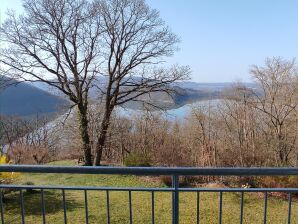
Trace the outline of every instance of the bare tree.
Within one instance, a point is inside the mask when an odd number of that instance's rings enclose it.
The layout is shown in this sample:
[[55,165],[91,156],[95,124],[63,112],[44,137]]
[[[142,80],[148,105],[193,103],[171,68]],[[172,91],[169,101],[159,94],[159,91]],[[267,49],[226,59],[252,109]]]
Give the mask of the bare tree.
[[91,150],[88,129],[87,109],[88,105],[88,94],[99,68],[100,62],[99,38],[101,34],[99,14],[94,4],[84,0],[24,0],[23,5],[25,10],[23,15],[17,17],[14,12],[9,12],[7,18],[0,29],[1,35],[1,41],[4,43],[0,54],[1,69],[3,74],[14,76],[20,80],[31,81],[39,81],[47,84],[59,90],[66,95],[73,104],[78,108],[81,138],[85,157],[86,165],[92,165],[91,158]]
[[116,106],[122,105],[130,101],[141,101],[148,103],[144,96],[150,96],[154,92],[163,92],[170,93],[171,89],[170,84],[178,80],[187,78],[189,74],[189,67],[183,67],[175,66],[170,69],[156,68],[156,65],[161,63],[164,59],[164,57],[171,56],[177,48],[178,38],[173,34],[160,17],[158,11],[150,9],[144,0],[99,0],[98,5],[103,20],[100,24],[105,31],[103,35],[103,42],[102,46],[104,50],[103,56],[106,59],[103,65],[104,72],[107,76],[107,85],[101,88],[103,94],[104,110],[100,130],[100,134],[97,139],[95,165],[100,164],[112,112]]
[[227,149],[236,155],[232,162],[235,163],[230,165],[251,166],[257,164],[257,162],[262,162],[262,160],[257,161],[257,155],[256,150],[257,146],[257,134],[261,124],[258,114],[261,114],[250,104],[254,97],[253,90],[244,85],[240,83],[236,83],[232,88],[225,90],[224,94],[224,98],[218,107],[218,112],[222,121],[222,126],[224,137],[226,144],[223,144]]
[[254,102],[254,106],[263,113],[267,119],[265,121],[270,130],[270,138],[273,142],[275,146],[277,158],[277,165],[288,165],[289,161],[289,155],[296,148],[297,131],[292,131],[293,128],[297,128],[297,125],[292,124],[297,123],[296,114],[297,114],[298,98],[298,81],[297,70],[294,60],[290,61],[284,60],[280,58],[272,58],[266,60],[265,67],[253,66],[251,72],[254,76],[258,85],[261,90],[261,93],[255,95],[257,100]]
[[[174,66],[170,69],[155,67],[164,61],[165,57],[172,55],[177,48],[178,39],[164,23],[160,17],[158,11],[150,9],[144,0],[97,0],[92,1],[82,0],[24,0],[25,14],[18,17],[12,12],[8,13],[8,18],[4,23],[1,29],[1,39],[5,44],[0,53],[2,69],[5,74],[16,75],[19,79],[33,81],[41,81],[59,90],[69,98],[78,109],[81,135],[85,157],[86,165],[92,165],[90,137],[88,133],[88,94],[91,87],[96,84],[100,92],[99,96],[105,106],[102,117],[99,134],[97,139],[95,165],[100,165],[100,163],[112,112],[116,106],[122,105],[130,101],[146,101],[151,92],[162,92],[171,93],[170,83],[187,77],[189,73],[189,67]],[[105,78],[95,80],[100,75]]]
[[28,163],[35,162],[39,164],[43,163],[49,158],[49,154],[55,152],[57,143],[53,135],[54,130],[53,130],[46,124],[49,122],[49,118],[42,116],[38,116],[30,118],[23,119],[19,117],[8,117],[0,116],[0,128],[1,144],[5,146],[3,152],[15,163]]
[[192,115],[194,119],[194,124],[197,125],[197,130],[198,128],[199,133],[196,133],[196,141],[198,141],[200,146],[201,146],[201,156],[202,166],[216,166],[217,164],[217,146],[216,144],[217,134],[211,122],[214,120],[211,117],[211,105],[207,105],[209,106],[200,106],[192,109]]

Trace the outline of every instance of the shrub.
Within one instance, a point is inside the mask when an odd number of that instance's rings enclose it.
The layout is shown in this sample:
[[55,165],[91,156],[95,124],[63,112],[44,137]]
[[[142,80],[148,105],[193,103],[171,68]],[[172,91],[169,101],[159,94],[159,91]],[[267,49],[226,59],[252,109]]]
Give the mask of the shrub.
[[151,162],[149,157],[145,155],[136,153],[130,153],[124,160],[124,165],[130,167],[149,167],[151,166]]
[[[35,184],[33,183],[34,182],[29,181],[25,182],[25,185],[28,185],[32,186]],[[27,189],[26,192],[31,193],[35,193],[37,192],[33,189]]]
[[167,187],[171,187],[172,185],[172,176],[160,176],[160,178],[161,182],[167,186]]
[[[12,172],[8,173],[10,172],[4,172],[0,173],[0,183],[3,184],[9,184],[15,181],[15,179],[19,177],[19,173]],[[0,156],[0,165],[10,164],[11,162],[9,161],[5,155],[1,155],[3,156]]]
[[[195,182],[195,178],[191,177],[184,176],[180,177],[179,178],[179,187],[185,187],[190,185]],[[172,185],[172,176],[164,175],[162,176],[160,176],[160,178],[161,182],[167,186],[167,187],[171,187]]]
[[15,144],[10,148],[8,156],[16,164],[43,164],[47,162],[49,158],[49,150],[47,147],[37,146],[26,144]]
[[272,176],[268,176],[266,177],[260,178],[259,183],[259,184],[261,187],[270,188],[297,188],[298,186],[298,177],[294,176],[285,176],[279,177],[281,176],[276,177]]

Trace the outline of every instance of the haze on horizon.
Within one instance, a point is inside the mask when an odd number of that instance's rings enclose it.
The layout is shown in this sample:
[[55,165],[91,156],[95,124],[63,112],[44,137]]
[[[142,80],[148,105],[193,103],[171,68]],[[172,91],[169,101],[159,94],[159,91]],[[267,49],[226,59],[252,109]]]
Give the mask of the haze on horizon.
[[[238,81],[251,82],[249,71],[250,65],[255,64],[262,65],[266,57],[280,56],[289,59],[297,57],[298,53],[298,30],[297,26],[298,22],[298,1],[292,0],[277,1],[267,0],[260,1],[256,0],[245,1],[225,0],[221,1],[217,0],[147,0],[150,6],[160,11],[161,16],[174,32],[181,38],[180,51],[175,54],[169,61],[169,63],[177,63],[190,66],[193,72],[192,77],[193,81],[200,82],[229,82]],[[14,9],[18,14],[22,12],[22,0],[1,0],[0,11],[1,9],[1,21],[5,20],[5,13],[7,9]]]

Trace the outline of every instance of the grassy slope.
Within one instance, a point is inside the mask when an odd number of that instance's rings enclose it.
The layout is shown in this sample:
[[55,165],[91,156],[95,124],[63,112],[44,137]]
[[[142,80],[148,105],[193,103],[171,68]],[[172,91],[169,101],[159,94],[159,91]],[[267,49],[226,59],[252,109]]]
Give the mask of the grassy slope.
[[[132,176],[89,175],[24,174],[19,181],[21,184],[31,180],[36,185],[67,185],[71,186],[76,185],[82,186],[86,185],[93,186],[137,186],[156,187],[159,183],[145,181],[145,180]],[[128,192],[110,192],[111,223],[129,223]],[[105,192],[94,192],[88,191],[89,223],[107,223],[106,197]],[[67,216],[70,223],[85,223],[84,192],[76,191],[66,191],[67,207]],[[151,193],[132,193],[133,203],[133,222],[137,224],[147,223],[151,223]],[[201,193],[200,209],[201,223],[209,224],[218,223],[219,193]],[[263,200],[260,195],[247,193],[245,196],[244,215],[245,223],[263,223]],[[46,203],[47,223],[63,223],[63,217],[62,198],[61,191],[45,191],[45,197]],[[223,223],[239,223],[240,199],[239,195],[235,193],[224,193],[223,200]],[[195,223],[196,217],[196,193],[180,193],[180,216],[181,224],[188,223]],[[42,219],[41,215],[40,196],[39,192],[34,193],[24,193],[24,197],[26,218],[26,223],[41,223]],[[155,206],[156,223],[171,223],[171,193],[156,193],[155,198]],[[280,199],[269,197],[268,206],[268,223],[287,223],[287,201]],[[5,205],[5,221],[11,221],[9,223],[20,223],[20,218],[19,197],[18,193],[12,193],[7,197],[7,201]],[[298,223],[298,203],[292,203],[292,223]],[[67,161],[58,163],[61,165],[70,165],[72,162]]]

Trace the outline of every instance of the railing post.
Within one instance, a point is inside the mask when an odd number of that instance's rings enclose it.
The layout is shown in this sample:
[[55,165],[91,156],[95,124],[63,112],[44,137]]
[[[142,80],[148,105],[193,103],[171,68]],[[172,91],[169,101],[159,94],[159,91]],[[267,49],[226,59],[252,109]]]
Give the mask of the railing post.
[[172,186],[174,189],[173,193],[172,194],[172,224],[179,224],[179,176],[177,175],[173,175],[172,178]]

